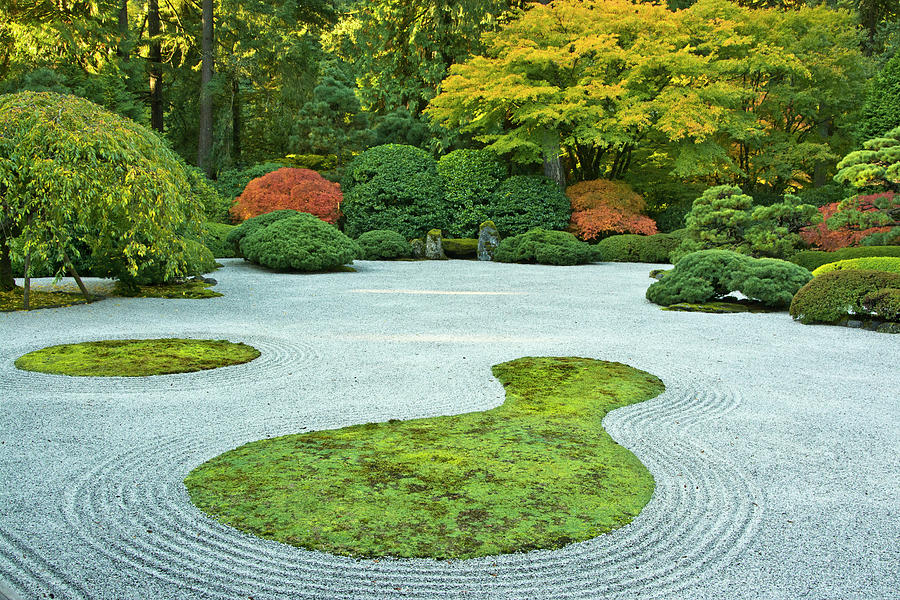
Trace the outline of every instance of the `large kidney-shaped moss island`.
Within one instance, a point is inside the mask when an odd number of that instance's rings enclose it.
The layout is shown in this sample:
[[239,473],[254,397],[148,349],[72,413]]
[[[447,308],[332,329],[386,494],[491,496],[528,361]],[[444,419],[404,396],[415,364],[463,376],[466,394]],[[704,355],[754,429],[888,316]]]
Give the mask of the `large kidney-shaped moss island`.
[[133,377],[192,372],[246,363],[260,356],[260,352],[249,345],[220,340],[163,338],[159,339],[143,339],[109,340],[51,346],[21,356],[14,363],[19,369],[54,374],[77,376],[124,376]]
[[506,403],[491,410],[451,416],[367,424],[256,441],[227,452],[195,468],[184,481],[194,504],[223,523],[256,535],[305,548],[358,557],[396,557],[467,558],[543,548],[548,549],[591,538],[629,523],[649,500],[655,487],[651,474],[630,451],[615,443],[602,427],[601,420],[612,409],[650,399],[663,391],[665,385],[655,376],[622,364],[579,358],[524,358],[494,366],[493,372],[506,388]]

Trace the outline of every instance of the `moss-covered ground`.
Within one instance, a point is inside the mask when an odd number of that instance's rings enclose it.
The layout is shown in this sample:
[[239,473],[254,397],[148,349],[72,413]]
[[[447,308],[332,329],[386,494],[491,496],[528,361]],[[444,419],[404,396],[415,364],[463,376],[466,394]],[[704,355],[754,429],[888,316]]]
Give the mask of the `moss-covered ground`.
[[200,371],[249,362],[260,355],[259,351],[248,345],[220,340],[186,339],[166,339],[127,340],[109,340],[52,346],[23,355],[14,362],[18,369],[54,374],[77,376],[119,376],[134,377]]
[[741,313],[746,312],[755,313],[784,312],[784,308],[778,308],[768,307],[759,302],[745,299],[727,298],[717,301],[713,301],[701,303],[679,303],[668,306],[661,307],[661,310],[669,311],[688,312],[701,312],[718,314],[729,313]]
[[182,299],[200,299],[218,297],[224,295],[211,289],[212,284],[199,280],[189,280],[185,282],[137,286],[136,290],[130,289],[118,282],[114,290],[115,295],[127,297]]
[[217,519],[244,531],[292,545],[339,554],[366,557],[394,556],[399,557],[465,558],[560,546],[593,537],[628,524],[649,500],[655,487],[651,474],[631,452],[615,443],[602,427],[601,420],[612,409],[652,398],[665,389],[658,377],[622,364],[579,358],[524,358],[494,366],[493,372],[506,388],[506,402],[498,408],[462,415],[368,424],[255,441],[220,455],[193,470],[184,481],[194,504]]
[[[48,292],[32,289],[29,304],[29,310],[45,308],[56,308],[88,303],[88,300],[79,292]],[[0,312],[8,312],[25,310],[24,303],[24,290],[20,286],[8,292],[0,292]],[[102,299],[100,297],[93,297],[91,301]]]

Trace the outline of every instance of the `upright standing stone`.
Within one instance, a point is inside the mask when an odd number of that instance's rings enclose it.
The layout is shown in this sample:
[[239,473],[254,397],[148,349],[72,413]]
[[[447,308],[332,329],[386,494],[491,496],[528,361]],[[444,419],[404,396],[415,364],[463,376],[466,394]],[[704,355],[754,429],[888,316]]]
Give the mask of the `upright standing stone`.
[[433,260],[442,260],[447,259],[442,247],[442,231],[438,229],[432,229],[427,234],[425,242],[425,258]]
[[415,239],[411,240],[411,253],[413,258],[417,259],[421,259],[425,257],[425,245],[424,241],[420,237]]
[[481,224],[479,232],[477,254],[478,260],[485,261],[489,261],[493,260],[495,251],[500,242],[499,232],[492,221],[488,220]]

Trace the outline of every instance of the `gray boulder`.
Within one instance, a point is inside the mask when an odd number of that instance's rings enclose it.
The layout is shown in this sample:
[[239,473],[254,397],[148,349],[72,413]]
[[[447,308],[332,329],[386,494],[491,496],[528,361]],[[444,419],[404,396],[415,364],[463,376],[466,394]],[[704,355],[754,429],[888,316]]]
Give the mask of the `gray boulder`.
[[427,233],[425,241],[425,258],[432,260],[443,260],[447,259],[442,246],[442,231],[437,229],[432,229]]
[[483,261],[489,261],[493,260],[495,251],[500,242],[499,232],[493,222],[489,220],[481,224],[479,232],[477,252],[477,259]]

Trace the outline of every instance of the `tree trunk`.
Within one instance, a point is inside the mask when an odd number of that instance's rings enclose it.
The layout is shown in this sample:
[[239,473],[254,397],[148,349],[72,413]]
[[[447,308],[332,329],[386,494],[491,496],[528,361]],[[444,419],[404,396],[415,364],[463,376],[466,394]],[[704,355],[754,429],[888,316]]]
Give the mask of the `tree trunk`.
[[149,0],[148,9],[148,34],[150,38],[150,43],[148,60],[150,61],[149,77],[150,99],[150,117],[151,127],[160,133],[164,132],[164,115],[162,94],[161,45],[158,37],[161,32],[158,0]]
[[233,94],[232,101],[232,158],[235,165],[241,164],[241,154],[242,150],[241,146],[242,126],[242,110],[240,90],[239,74],[235,73],[232,85],[232,90]]
[[13,290],[16,287],[12,269],[10,250],[7,237],[0,235],[0,291],[4,292]]
[[213,76],[214,66],[213,43],[214,45],[213,0],[202,0],[201,79],[199,116],[198,167],[205,171],[209,176],[213,176],[210,156],[212,145],[212,114],[213,110],[212,99],[209,86]]
[[117,56],[121,58],[127,58],[128,54],[127,40],[128,34],[128,8],[127,4],[128,0],[121,0],[120,7],[118,13],[118,26],[119,40],[116,51]]

